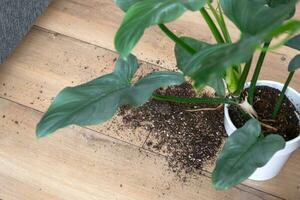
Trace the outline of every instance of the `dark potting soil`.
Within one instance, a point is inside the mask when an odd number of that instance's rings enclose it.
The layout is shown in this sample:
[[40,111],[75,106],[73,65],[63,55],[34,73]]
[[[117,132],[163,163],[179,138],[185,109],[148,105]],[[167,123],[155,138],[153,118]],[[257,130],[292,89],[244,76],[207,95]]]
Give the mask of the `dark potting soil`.
[[[200,111],[192,112],[187,110],[193,110],[207,108],[214,108],[214,106],[201,104],[181,104],[152,100],[141,107],[136,108],[124,107],[121,109],[120,114],[123,118],[123,122],[133,128],[142,127],[150,131],[153,136],[154,134],[154,141],[148,139],[146,145],[150,148],[158,151],[164,149],[167,156],[168,163],[171,170],[181,176],[186,173],[196,172],[200,173],[204,165],[214,160],[221,146],[226,134],[223,125],[223,107],[221,106],[214,110],[206,111]],[[191,97],[195,97],[196,95],[190,84],[184,84],[182,85],[158,90],[157,93],[161,94]]]
[[[292,140],[298,136],[300,132],[300,127],[299,120],[297,116],[295,107],[287,97],[285,97],[279,113],[276,119],[272,121],[272,113],[278,97],[280,93],[280,91],[276,89],[270,87],[264,86],[260,86],[256,88],[253,106],[257,113],[260,121],[275,128],[278,131],[271,130],[265,127],[262,127],[265,136],[271,133],[276,133],[284,137],[286,141]],[[229,106],[229,113],[233,123],[237,127],[242,127],[248,119],[247,117],[242,114],[237,106]],[[244,91],[244,95],[245,95],[247,91]]]

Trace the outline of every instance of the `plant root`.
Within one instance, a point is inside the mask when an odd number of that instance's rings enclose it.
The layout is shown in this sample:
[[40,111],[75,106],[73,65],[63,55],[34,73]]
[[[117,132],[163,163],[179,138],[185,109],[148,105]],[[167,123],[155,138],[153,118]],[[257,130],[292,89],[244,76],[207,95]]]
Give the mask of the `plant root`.
[[188,112],[192,112],[207,111],[213,111],[218,110],[223,107],[223,104],[220,104],[219,106],[212,108],[203,108],[199,109],[187,110],[184,111]]
[[261,126],[262,126],[273,131],[277,132],[278,130],[278,129],[274,127],[269,125],[262,122],[260,122]]

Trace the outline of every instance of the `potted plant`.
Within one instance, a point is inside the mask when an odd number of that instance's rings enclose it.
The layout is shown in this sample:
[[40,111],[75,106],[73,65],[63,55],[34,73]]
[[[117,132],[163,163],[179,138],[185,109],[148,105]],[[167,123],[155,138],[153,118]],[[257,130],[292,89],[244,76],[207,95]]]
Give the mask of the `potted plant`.
[[[125,105],[140,106],[152,98],[157,100],[181,103],[194,103],[225,104],[225,126],[229,136],[217,160],[212,178],[213,184],[217,189],[227,189],[245,180],[262,167],[272,158],[271,162],[284,151],[290,152],[299,147],[299,131],[293,140],[287,141],[278,133],[278,129],[269,123],[281,124],[277,119],[280,109],[287,106],[286,101],[291,100],[289,105],[293,111],[295,117],[299,111],[300,94],[288,87],[295,70],[299,67],[300,57],[296,56],[291,62],[289,68],[290,74],[284,86],[271,82],[257,82],[266,53],[285,44],[299,50],[299,36],[291,38],[300,28],[300,21],[291,19],[295,12],[297,0],[222,0],[215,2],[207,0],[116,0],[117,5],[126,13],[123,21],[115,37],[115,46],[120,55],[113,72],[81,85],[74,87],[68,87],[60,92],[37,126],[37,137],[42,137],[71,124],[84,125],[98,124],[109,120],[117,111],[120,106]],[[147,27],[158,25],[161,30],[171,39],[175,42],[175,53],[178,71],[154,72],[145,76],[133,83],[132,79],[139,66],[136,57],[130,53],[140,39]],[[208,25],[217,42],[216,44],[211,44],[188,37],[178,37],[164,24],[175,20],[187,11],[199,11]],[[205,86],[209,86],[215,90],[216,97],[186,97],[161,95],[155,92],[158,88],[181,84],[187,81],[191,82],[195,91],[199,91]],[[261,85],[279,89],[275,95],[280,94],[278,99],[272,99],[276,103],[266,110],[271,113],[271,117],[262,118],[259,110],[255,110],[257,90]],[[232,41],[225,22],[223,13],[237,26],[241,33],[241,37],[236,41]],[[253,56],[256,51],[260,51],[260,56],[255,67],[254,74],[249,85],[245,84],[253,61]],[[238,130],[233,123],[231,109],[240,121],[240,126]],[[280,36],[284,36],[274,44],[271,44],[271,40]],[[260,89],[259,96],[268,93],[264,89]],[[295,126],[299,126],[298,118]],[[207,12],[207,6],[212,15]],[[271,178],[274,174],[264,179]],[[277,158],[283,160],[288,158]],[[278,169],[284,164],[280,164]]]

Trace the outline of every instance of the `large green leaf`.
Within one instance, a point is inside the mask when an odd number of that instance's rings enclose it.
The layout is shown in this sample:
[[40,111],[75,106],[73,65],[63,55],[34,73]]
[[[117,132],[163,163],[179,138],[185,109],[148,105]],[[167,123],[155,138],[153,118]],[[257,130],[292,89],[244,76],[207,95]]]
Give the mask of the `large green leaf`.
[[290,39],[286,44],[286,46],[293,48],[300,51],[300,34]]
[[[146,1],[141,1],[133,4],[126,13],[123,21],[115,37],[115,46],[116,50],[120,53],[122,57],[127,57],[131,51],[140,39],[144,33],[145,29],[153,25],[170,22],[176,19],[182,15],[185,11],[190,10],[195,11],[200,9],[206,4],[206,0],[148,0]],[[124,6],[124,9],[130,7],[128,6]]]
[[[190,53],[180,46],[181,45],[176,44],[174,49],[176,58],[177,66],[183,73],[187,73],[186,66],[191,58],[192,57],[191,53]],[[199,52],[209,47],[213,46],[213,45],[188,37],[181,37],[179,38],[191,47],[196,51]]]
[[115,0],[116,4],[125,12],[132,6],[137,3],[141,1],[144,1],[142,0]]
[[249,177],[256,169],[265,165],[277,151],[282,150],[285,146],[285,140],[279,135],[271,134],[265,137],[261,133],[261,128],[259,123],[256,119],[251,119],[241,128],[237,130],[229,137],[222,150],[217,160],[215,168],[212,175],[212,180],[215,188],[220,189],[227,189],[243,181]]
[[131,82],[133,76],[138,68],[137,60],[132,54],[125,60],[120,58],[116,64],[115,72],[100,77],[87,83],[74,87],[68,87],[61,91],[42,118],[37,127],[37,136],[40,137],[50,134],[60,128],[62,128],[72,124],[83,125],[88,125],[97,124],[109,120],[114,114],[120,106],[127,104],[134,106],[139,106],[146,102],[151,96],[154,90],[170,85],[177,85],[184,82],[184,78],[181,73],[171,72],[155,72],[146,76],[139,80],[136,84],[132,85]]
[[281,24],[294,13],[297,0],[278,0],[274,1],[266,0],[221,0],[221,5],[223,10],[225,14],[230,20],[234,22],[236,26],[240,29],[242,33],[246,34],[255,35],[272,29],[277,26]]
[[247,61],[251,58],[253,54],[256,49],[262,42],[267,41],[272,37],[276,37],[284,33],[293,34],[300,29],[300,21],[294,20],[289,20],[289,21],[268,31],[266,31],[254,36],[250,36],[250,35],[242,37],[238,42],[230,44],[219,44],[208,47],[194,54],[187,65],[185,65],[185,74],[191,77],[194,82],[195,87],[200,88],[205,85],[211,80],[223,77],[226,70],[231,66],[238,65]]
[[298,55],[294,57],[290,62],[288,67],[288,71],[291,72],[295,71],[300,68],[300,55]]
[[[185,75],[187,71],[186,67],[188,63],[192,56],[192,55],[179,45],[177,43],[175,46],[175,55],[177,63],[177,66]],[[189,37],[181,37],[180,39],[182,40],[191,47],[198,52],[199,52],[206,49],[207,48],[212,46],[212,45],[205,42],[200,41]],[[209,86],[213,88],[218,96],[225,96],[225,87],[223,79],[222,78],[218,78],[210,80],[206,83]],[[202,88],[197,88],[200,89]]]
[[236,43],[230,44],[219,44],[208,47],[201,51],[196,53],[189,61],[185,68],[185,73],[191,77],[194,81],[196,87],[200,87],[206,84],[208,81],[222,77],[223,77],[225,72],[228,67],[235,65],[239,65],[239,64],[247,61],[252,55],[256,48],[259,44],[260,40],[255,37],[249,37],[242,39]]

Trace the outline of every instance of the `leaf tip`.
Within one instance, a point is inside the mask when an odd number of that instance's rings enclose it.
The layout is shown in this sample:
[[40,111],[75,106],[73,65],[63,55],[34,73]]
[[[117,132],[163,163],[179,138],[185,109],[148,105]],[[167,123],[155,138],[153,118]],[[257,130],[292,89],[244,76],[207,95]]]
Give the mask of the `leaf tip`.
[[214,188],[214,189],[222,191],[220,190],[226,190],[230,188],[223,180],[219,179],[216,179],[213,175],[212,180],[212,184]]
[[52,132],[50,132],[46,130],[42,127],[41,121],[40,121],[37,126],[36,129],[36,138],[39,139],[44,137],[50,134]]
[[48,134],[46,133],[45,132],[41,130],[37,127],[36,130],[36,138],[39,139],[46,136]]

